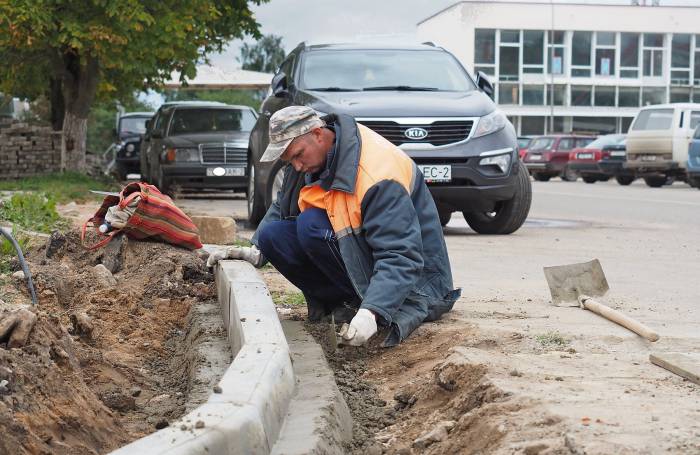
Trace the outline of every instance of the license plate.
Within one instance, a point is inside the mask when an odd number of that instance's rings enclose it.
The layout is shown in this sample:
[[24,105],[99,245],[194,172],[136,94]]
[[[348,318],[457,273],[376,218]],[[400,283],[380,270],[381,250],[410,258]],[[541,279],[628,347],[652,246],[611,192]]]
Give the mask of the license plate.
[[610,156],[615,157],[622,157],[626,156],[626,152],[624,151],[612,151],[611,153],[610,151]]
[[578,153],[577,155],[577,159],[591,159],[593,158],[593,154],[591,153]]
[[417,165],[424,176],[426,182],[451,182],[451,165]]
[[657,156],[655,155],[641,155],[640,157],[641,161],[655,161],[657,160]]
[[542,155],[531,155],[527,158],[531,161],[538,161],[542,159]]
[[245,167],[216,167],[212,168],[206,168],[206,175],[209,176],[221,177],[244,176],[245,174]]

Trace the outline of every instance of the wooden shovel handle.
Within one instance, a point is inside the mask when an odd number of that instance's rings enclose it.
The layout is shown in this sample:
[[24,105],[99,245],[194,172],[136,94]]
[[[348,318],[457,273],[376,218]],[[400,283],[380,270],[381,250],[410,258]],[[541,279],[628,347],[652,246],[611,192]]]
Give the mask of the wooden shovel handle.
[[624,327],[652,342],[659,340],[659,336],[655,331],[643,324],[587,296],[581,295],[579,301],[582,307]]

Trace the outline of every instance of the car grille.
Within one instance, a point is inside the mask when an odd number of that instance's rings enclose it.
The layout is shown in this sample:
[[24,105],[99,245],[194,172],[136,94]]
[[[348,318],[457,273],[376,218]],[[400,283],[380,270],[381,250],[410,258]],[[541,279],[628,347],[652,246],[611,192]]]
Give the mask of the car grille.
[[203,164],[226,164],[240,166],[247,166],[247,149],[245,148],[235,147],[231,144],[222,143],[224,144],[206,144],[200,145],[200,151]]
[[[460,120],[438,121],[428,124],[402,124],[392,121],[380,121],[372,120],[364,121],[360,120],[361,123],[373,130],[394,144],[399,145],[409,143],[429,143],[435,146],[447,145],[462,141],[468,138],[474,123],[472,120]],[[411,128],[421,128],[427,131],[427,137],[416,140],[410,139],[405,136],[405,131]]]

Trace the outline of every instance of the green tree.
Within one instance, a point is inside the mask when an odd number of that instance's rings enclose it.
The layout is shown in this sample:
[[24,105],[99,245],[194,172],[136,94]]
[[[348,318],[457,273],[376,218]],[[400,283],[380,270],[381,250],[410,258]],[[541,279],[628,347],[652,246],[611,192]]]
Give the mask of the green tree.
[[282,37],[272,34],[265,35],[254,44],[244,43],[241,49],[241,55],[238,59],[242,65],[242,69],[271,73],[275,72],[284,59],[285,53],[282,43]]
[[194,77],[196,64],[235,38],[241,38],[246,34],[259,37],[258,25],[248,5],[259,4],[268,0],[161,0],[0,0],[0,91],[32,99],[44,95],[53,100],[57,92],[64,105],[61,163],[63,169],[83,169],[85,160],[88,114],[94,102],[128,98],[134,91],[156,86],[174,71],[180,71],[183,77]]

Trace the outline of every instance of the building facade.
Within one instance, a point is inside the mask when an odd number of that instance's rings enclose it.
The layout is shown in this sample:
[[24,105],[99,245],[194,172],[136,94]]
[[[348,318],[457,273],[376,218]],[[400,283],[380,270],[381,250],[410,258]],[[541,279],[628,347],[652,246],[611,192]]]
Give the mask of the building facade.
[[467,0],[455,4],[418,23],[418,36],[423,41],[430,41],[449,50],[472,72],[483,71],[494,84],[496,100],[521,135],[576,131],[594,131],[600,133],[626,132],[640,106],[672,102],[700,102],[700,8],[688,7],[539,3],[491,0],[475,1]]

